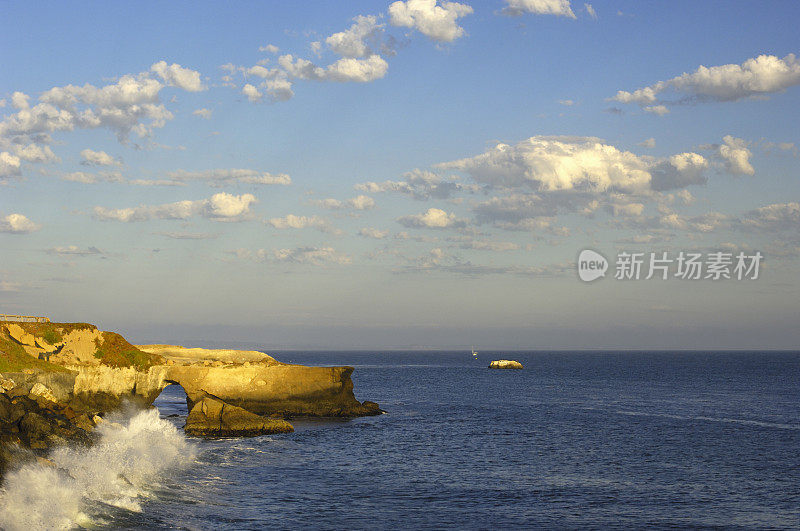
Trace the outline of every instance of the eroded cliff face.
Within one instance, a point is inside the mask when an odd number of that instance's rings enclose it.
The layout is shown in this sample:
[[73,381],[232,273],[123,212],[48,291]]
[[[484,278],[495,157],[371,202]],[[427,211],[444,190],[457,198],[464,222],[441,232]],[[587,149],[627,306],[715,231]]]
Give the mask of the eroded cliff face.
[[282,363],[261,352],[220,349],[191,349],[168,345],[133,346],[117,334],[99,331],[91,325],[21,323],[17,324],[3,323],[0,327],[0,355],[5,356],[6,344],[14,348],[14,363],[24,365],[26,355],[31,365],[22,370],[6,372],[6,376],[14,380],[18,393],[30,393],[37,384],[61,402],[77,410],[95,414],[119,408],[127,402],[141,406],[150,406],[166,385],[179,384],[186,391],[189,409],[207,396],[258,415],[290,418],[299,416],[348,417],[377,414],[381,412],[377,404],[370,402],[361,403],[353,396],[352,367],[309,367]]
[[219,366],[173,365],[168,367],[165,378],[181,385],[187,394],[190,410],[194,403],[207,396],[211,396],[230,404],[260,415],[277,415],[287,418],[302,416],[341,417],[361,416],[381,413],[377,404],[361,403],[355,399],[351,377],[353,367],[310,367],[277,363],[250,363]]

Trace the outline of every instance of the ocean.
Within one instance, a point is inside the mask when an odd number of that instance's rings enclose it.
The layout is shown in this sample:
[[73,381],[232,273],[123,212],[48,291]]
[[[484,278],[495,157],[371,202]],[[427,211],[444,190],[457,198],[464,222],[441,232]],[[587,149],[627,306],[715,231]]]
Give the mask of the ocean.
[[[124,413],[105,426],[101,442],[90,450],[66,449],[51,457],[59,468],[31,465],[8,477],[0,498],[0,525],[8,529],[65,526],[140,529],[339,529],[676,528],[800,528],[800,353],[736,352],[480,352],[477,361],[467,352],[269,352],[281,361],[311,365],[352,365],[357,399],[377,401],[387,414],[349,420],[294,420],[294,434],[246,438],[203,440],[185,437],[180,430],[187,414],[182,388],[170,385],[156,401],[157,410]],[[488,361],[500,358],[518,359],[526,366],[522,371],[488,370]]]

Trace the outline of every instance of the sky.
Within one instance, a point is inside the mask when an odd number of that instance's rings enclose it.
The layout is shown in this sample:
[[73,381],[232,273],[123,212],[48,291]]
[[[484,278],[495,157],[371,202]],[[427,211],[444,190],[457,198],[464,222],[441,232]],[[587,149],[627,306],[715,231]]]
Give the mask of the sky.
[[[83,321],[122,333],[133,342],[252,345],[273,349],[796,349],[800,340],[800,128],[800,50],[796,29],[800,5],[793,2],[578,2],[566,0],[408,1],[388,2],[105,2],[4,2],[0,8],[0,313],[49,316],[53,321]],[[681,278],[678,255],[699,254],[704,267],[720,252],[732,278]],[[606,275],[587,283],[578,277],[578,255],[591,248],[608,260]],[[617,278],[621,252],[643,257],[641,278]],[[651,254],[671,260],[667,276],[646,279]],[[749,277],[736,278],[739,259],[750,265]]]

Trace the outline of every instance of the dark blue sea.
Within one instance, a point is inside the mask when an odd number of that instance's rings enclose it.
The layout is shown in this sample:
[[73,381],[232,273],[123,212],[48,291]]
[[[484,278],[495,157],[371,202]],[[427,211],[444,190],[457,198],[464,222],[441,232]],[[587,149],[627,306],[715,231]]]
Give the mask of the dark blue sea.
[[[220,529],[326,529],[693,528],[800,528],[800,353],[705,352],[567,352],[481,353],[476,361],[466,352],[346,352],[312,353],[272,353],[281,361],[311,365],[352,365],[357,399],[377,401],[387,413],[378,417],[323,421],[294,421],[296,433],[252,438],[189,441],[193,458],[176,469],[167,468],[135,510],[94,505],[87,511],[98,525],[125,528]],[[171,386],[156,401],[160,417],[180,428],[187,412],[181,387]],[[522,361],[523,371],[487,370],[488,361],[502,357]]]

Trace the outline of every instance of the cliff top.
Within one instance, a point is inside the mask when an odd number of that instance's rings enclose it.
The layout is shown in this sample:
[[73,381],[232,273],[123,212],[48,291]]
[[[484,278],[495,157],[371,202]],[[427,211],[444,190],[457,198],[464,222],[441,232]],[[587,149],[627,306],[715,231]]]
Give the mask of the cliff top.
[[0,371],[17,372],[27,369],[32,369],[55,372],[68,371],[67,366],[89,366],[104,365],[114,367],[133,367],[144,369],[150,366],[165,363],[160,355],[143,351],[132,345],[119,334],[97,330],[96,326],[86,323],[57,323],[0,321]]

